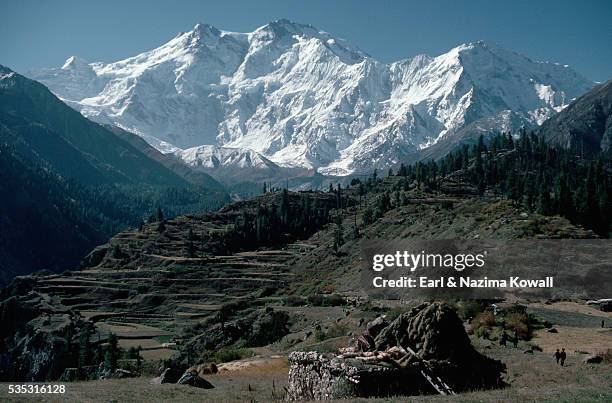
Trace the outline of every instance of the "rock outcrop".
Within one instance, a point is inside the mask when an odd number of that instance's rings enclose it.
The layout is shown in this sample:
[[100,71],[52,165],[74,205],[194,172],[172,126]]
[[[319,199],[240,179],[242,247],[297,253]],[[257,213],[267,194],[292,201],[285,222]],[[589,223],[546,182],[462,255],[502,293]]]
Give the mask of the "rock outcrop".
[[177,369],[169,368],[165,368],[159,377],[155,378],[149,383],[154,384],[177,383],[178,380],[182,378],[183,372]]
[[187,385],[204,389],[211,389],[215,387],[212,384],[200,376],[198,374],[196,371],[186,371],[176,383],[179,384]]
[[[31,292],[21,297],[9,297],[0,303],[0,341],[0,356],[4,357],[3,362],[8,358],[8,365],[2,365],[0,369],[0,381],[41,381],[58,379],[63,373],[65,368],[73,366],[69,345],[72,341],[72,336],[76,333],[81,320],[59,304],[53,303],[46,297],[35,292]],[[10,291],[9,287],[4,292]]]

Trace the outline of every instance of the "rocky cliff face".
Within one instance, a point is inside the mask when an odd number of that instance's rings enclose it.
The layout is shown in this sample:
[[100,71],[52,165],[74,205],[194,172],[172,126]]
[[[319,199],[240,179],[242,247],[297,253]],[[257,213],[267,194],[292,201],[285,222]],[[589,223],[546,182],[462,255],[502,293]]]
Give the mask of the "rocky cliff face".
[[560,113],[554,116],[543,124],[540,131],[547,141],[568,148],[573,147],[580,151],[589,152],[612,152],[612,80],[596,87],[570,105]]
[[[0,359],[0,381],[20,381],[37,382],[58,379],[66,367],[73,364],[71,345],[73,336],[78,333],[78,325],[83,322],[65,307],[57,301],[51,301],[48,297],[36,292],[26,292],[27,288],[33,290],[36,284],[36,279],[27,277],[22,277],[15,280],[10,287],[3,290],[0,299],[0,321],[3,325],[0,334]],[[17,294],[4,299],[10,293]]]

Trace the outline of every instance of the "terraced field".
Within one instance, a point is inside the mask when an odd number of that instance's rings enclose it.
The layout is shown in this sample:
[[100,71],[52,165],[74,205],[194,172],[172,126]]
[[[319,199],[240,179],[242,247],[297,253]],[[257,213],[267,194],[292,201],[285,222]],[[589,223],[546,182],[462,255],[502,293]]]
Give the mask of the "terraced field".
[[[290,245],[282,250],[268,250],[238,253],[231,255],[200,258],[185,258],[181,256],[151,254],[146,257],[156,261],[154,265],[166,264],[166,269],[150,269],[142,267],[132,269],[98,266],[73,272],[69,275],[40,277],[35,291],[53,298],[57,298],[68,308],[80,311],[81,315],[95,323],[97,332],[92,339],[105,340],[109,333],[117,334],[121,348],[139,347],[143,348],[143,358],[168,358],[174,351],[154,339],[163,336],[177,336],[180,329],[202,319],[214,316],[225,303],[245,298],[258,299],[262,289],[282,290],[295,276],[288,263],[299,257],[301,250],[308,250],[310,245]],[[126,234],[121,234],[124,240],[129,239]]]

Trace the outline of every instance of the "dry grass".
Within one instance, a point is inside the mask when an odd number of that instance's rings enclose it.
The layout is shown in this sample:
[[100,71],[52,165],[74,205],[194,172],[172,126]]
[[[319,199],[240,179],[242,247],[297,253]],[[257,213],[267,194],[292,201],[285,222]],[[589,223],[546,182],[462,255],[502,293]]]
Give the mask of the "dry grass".
[[98,322],[96,326],[101,332],[114,333],[120,338],[124,337],[133,338],[151,338],[161,336],[171,335],[171,333],[169,332],[155,327],[137,323],[104,322]]
[[218,377],[252,377],[276,375],[289,372],[289,364],[286,356],[276,355],[268,357],[254,357],[250,359],[241,360],[225,363],[218,366],[219,370]]
[[160,349],[145,350],[141,351],[140,355],[144,360],[149,361],[157,361],[170,358],[177,352],[173,349],[165,348],[158,348]]
[[160,348],[162,347],[161,343],[154,339],[148,338],[143,339],[119,339],[119,347],[127,350],[132,347],[136,348],[140,346],[144,349]]
[[[471,402],[529,402],[533,401],[566,402],[612,402],[612,364],[583,365],[578,355],[570,354],[565,367],[557,366],[550,354],[537,352],[532,355],[523,354],[523,349],[505,348],[493,346],[485,352],[495,358],[503,360],[508,366],[506,380],[510,385],[502,390],[476,391],[451,397],[435,396],[419,396],[382,399],[359,399],[350,401],[365,402]],[[166,402],[219,402],[252,401],[273,402],[273,382],[277,397],[282,397],[281,392],[287,381],[288,366],[285,357],[257,358],[241,361],[253,361],[253,365],[234,365],[234,369],[221,372],[206,378],[214,385],[215,389],[203,390],[180,385],[149,385],[150,378],[68,383],[66,396],[51,398],[46,401],[94,402],[105,401],[132,402]],[[6,383],[0,386],[0,396],[6,402],[38,401],[42,399],[30,396],[8,396]]]
[[545,353],[552,353],[557,349],[565,348],[569,352],[580,351],[594,353],[609,346],[612,348],[612,328],[605,329],[593,328],[584,328],[560,326],[554,326],[558,333],[550,333],[545,329],[536,331],[532,340],[533,343],[541,347]]
[[612,312],[605,312],[598,309],[597,307],[580,303],[567,301],[563,301],[550,304],[540,303],[530,303],[529,306],[536,308],[582,314],[587,315],[610,319],[612,322]]

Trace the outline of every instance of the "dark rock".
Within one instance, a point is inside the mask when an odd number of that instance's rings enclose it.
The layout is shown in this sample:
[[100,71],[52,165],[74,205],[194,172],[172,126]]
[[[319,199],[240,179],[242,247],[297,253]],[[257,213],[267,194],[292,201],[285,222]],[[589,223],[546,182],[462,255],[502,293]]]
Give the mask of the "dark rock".
[[132,378],[136,377],[136,374],[130,371],[122,369],[116,369],[114,373],[110,374],[109,378],[116,379]]
[[547,332],[552,333],[558,333],[558,330],[554,328],[551,328],[547,330]]
[[196,372],[199,376],[215,374],[218,373],[218,368],[216,364],[214,363],[207,363],[205,364],[201,364],[191,367],[185,371],[188,372]]
[[181,384],[206,389],[211,389],[215,387],[212,384],[203,378],[198,375],[196,371],[186,371],[177,382],[177,384]]
[[98,266],[102,262],[104,258],[107,254],[110,248],[110,244],[104,244],[106,245],[101,245],[92,250],[88,255],[84,257],[80,264],[82,268],[88,268]]
[[177,383],[183,374],[183,372],[177,369],[170,368],[166,368],[159,377],[155,378],[150,383],[154,384]]
[[363,334],[359,336],[357,340],[357,344],[360,350],[366,352],[375,350],[376,347],[374,338],[369,334],[369,333],[365,332]]
[[372,337],[376,337],[380,332],[382,329],[386,327],[389,323],[384,316],[380,316],[375,319],[367,324],[366,327],[367,331]]
[[602,362],[603,361],[603,357],[598,355],[592,355],[585,357],[582,361],[583,363],[592,364],[598,364]]

